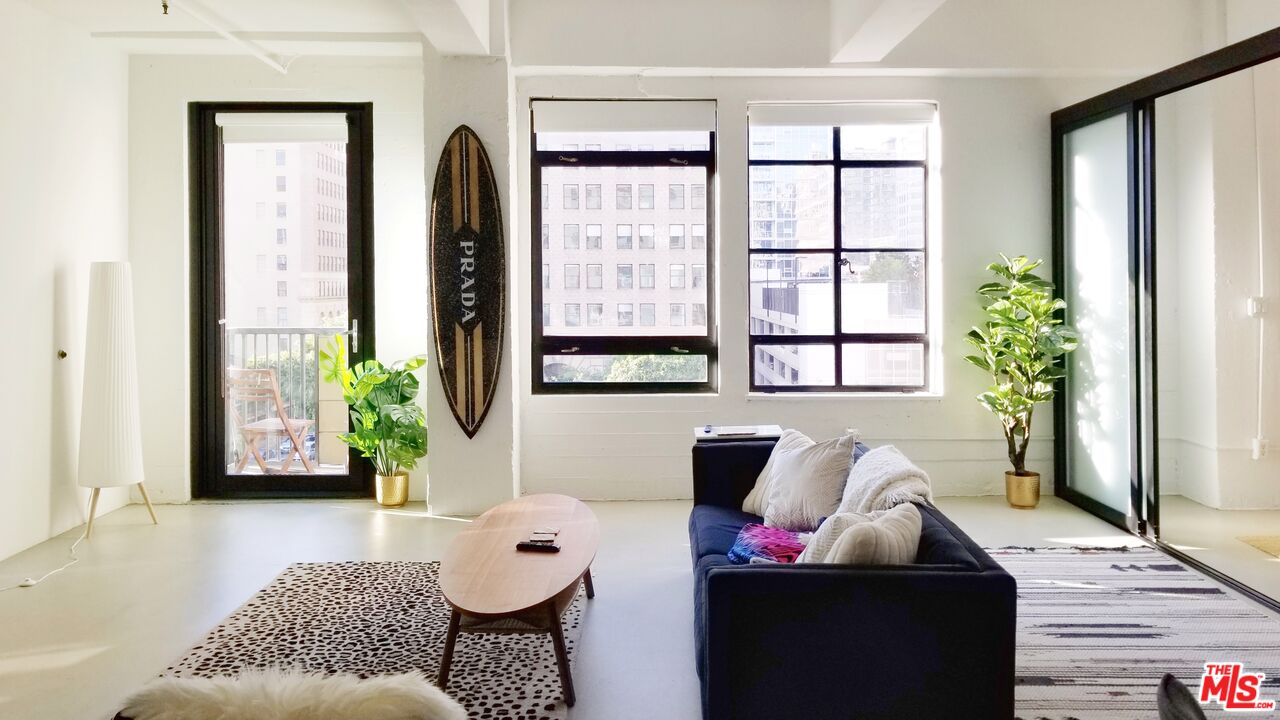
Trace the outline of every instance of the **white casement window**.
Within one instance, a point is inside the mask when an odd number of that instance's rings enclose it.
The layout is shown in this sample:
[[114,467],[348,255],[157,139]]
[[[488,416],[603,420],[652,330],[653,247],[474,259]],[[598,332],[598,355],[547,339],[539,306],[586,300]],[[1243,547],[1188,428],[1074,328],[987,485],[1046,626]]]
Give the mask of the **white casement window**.
[[750,105],[749,110],[749,238],[751,390],[760,391],[815,391],[906,392],[929,388],[930,324],[928,314],[928,183],[930,137],[937,113],[936,105],[920,103],[858,103],[821,105]]
[[715,172],[715,103],[707,101],[622,101],[536,100],[533,104],[532,190],[540,196],[532,201],[533,262],[562,275],[562,282],[534,282],[532,307],[551,305],[560,322],[552,323],[551,313],[544,313],[531,329],[533,390],[537,394],[564,392],[636,393],[708,391],[716,389],[716,344],[710,290],[714,271],[711,214]]

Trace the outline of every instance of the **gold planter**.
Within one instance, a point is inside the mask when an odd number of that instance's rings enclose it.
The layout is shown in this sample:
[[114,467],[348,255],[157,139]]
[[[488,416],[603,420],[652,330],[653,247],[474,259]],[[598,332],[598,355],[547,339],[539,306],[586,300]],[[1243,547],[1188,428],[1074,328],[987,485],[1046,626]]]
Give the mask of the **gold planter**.
[[390,476],[376,475],[375,489],[377,502],[384,507],[400,507],[406,504],[408,499],[409,479],[408,473],[403,471]]
[[1021,475],[1011,471],[1006,471],[1005,475],[1006,481],[1006,498],[1011,507],[1023,509],[1033,509],[1038,505],[1040,494],[1040,474],[1031,472]]

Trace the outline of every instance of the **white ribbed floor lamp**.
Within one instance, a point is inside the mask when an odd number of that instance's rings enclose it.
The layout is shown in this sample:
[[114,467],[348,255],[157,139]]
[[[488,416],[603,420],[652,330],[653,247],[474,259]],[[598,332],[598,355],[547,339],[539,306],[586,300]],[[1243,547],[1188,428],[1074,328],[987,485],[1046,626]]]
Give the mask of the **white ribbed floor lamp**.
[[78,472],[79,485],[92,489],[86,537],[91,533],[101,488],[137,484],[154,524],[158,522],[143,482],[144,478],[131,274],[129,262],[98,262],[91,264],[91,271]]

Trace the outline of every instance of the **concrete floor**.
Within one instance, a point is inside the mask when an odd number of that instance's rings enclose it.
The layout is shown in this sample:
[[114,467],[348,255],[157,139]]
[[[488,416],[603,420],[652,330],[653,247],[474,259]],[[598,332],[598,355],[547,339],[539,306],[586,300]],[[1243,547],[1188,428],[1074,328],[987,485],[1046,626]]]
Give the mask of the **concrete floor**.
[[[161,525],[151,526],[141,506],[127,506],[100,519],[92,540],[81,544],[81,563],[36,587],[0,593],[0,718],[15,720],[80,720],[111,717],[122,698],[157,674],[291,562],[354,560],[434,560],[465,521],[427,516],[421,503],[398,510],[380,510],[370,502],[306,501],[175,505],[158,507]],[[601,549],[593,569],[598,595],[589,607],[574,670],[579,702],[570,715],[575,720],[696,720],[700,717],[693,661],[691,579],[686,526],[689,502],[592,503],[602,527]],[[1046,498],[1036,511],[1012,510],[999,497],[939,499],[939,507],[984,546],[1112,545],[1136,543],[1131,537],[1055,498]],[[59,565],[80,532],[78,528],[0,563],[0,588]]]
[[1208,507],[1182,496],[1162,495],[1160,499],[1160,531],[1162,540],[1216,569],[1273,598],[1280,600],[1280,559],[1239,540],[1241,536],[1280,536],[1280,510],[1221,510]]

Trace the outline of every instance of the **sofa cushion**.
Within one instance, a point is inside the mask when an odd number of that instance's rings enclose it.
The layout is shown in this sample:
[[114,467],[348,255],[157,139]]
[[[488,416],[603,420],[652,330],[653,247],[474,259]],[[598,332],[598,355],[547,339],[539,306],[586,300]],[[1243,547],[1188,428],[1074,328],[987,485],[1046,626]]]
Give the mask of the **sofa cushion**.
[[694,562],[708,555],[716,555],[727,556],[742,528],[749,523],[762,523],[762,518],[740,510],[710,505],[695,505],[689,518],[689,528],[691,551]]
[[780,453],[813,445],[815,442],[799,431],[792,429],[786,429],[774,445],[768,460],[764,467],[759,473],[754,486],[743,501],[741,510],[764,517],[771,490],[771,484],[774,477],[773,466]]
[[915,504],[920,511],[922,524],[920,540],[916,556],[916,563],[924,565],[959,565],[967,569],[977,571],[981,569],[980,564],[957,534],[959,530],[937,509],[927,505]]
[[915,505],[905,502],[863,523],[856,523],[844,530],[834,543],[824,559],[825,563],[856,565],[909,565],[915,561],[921,532],[921,516]]
[[696,651],[696,669],[699,677],[705,677],[706,651],[706,596],[705,589],[708,572],[714,567],[733,566],[727,556],[718,554],[712,554],[695,561],[694,576],[695,587],[694,598],[695,641]]
[[833,514],[840,505],[846,479],[849,474],[855,442],[852,436],[848,435],[788,450],[775,450],[766,472],[771,476],[768,480],[768,499],[763,514],[767,526],[806,532],[815,530],[823,518]]

